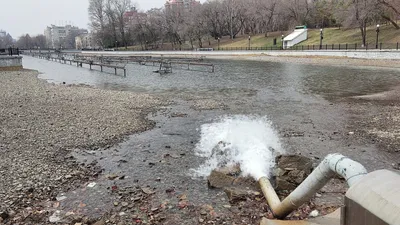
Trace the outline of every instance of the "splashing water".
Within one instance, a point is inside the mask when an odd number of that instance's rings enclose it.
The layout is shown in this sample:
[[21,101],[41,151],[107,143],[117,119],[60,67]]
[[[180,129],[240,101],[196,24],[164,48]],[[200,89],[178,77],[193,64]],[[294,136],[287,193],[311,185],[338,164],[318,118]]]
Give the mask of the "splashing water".
[[270,120],[266,117],[246,116],[232,116],[221,118],[219,122],[201,125],[201,138],[195,149],[198,156],[207,158],[206,162],[197,169],[193,170],[196,176],[208,176],[213,169],[240,164],[242,176],[251,176],[257,180],[264,176],[269,176],[272,168],[274,167],[276,154],[283,152],[278,135],[273,128]]

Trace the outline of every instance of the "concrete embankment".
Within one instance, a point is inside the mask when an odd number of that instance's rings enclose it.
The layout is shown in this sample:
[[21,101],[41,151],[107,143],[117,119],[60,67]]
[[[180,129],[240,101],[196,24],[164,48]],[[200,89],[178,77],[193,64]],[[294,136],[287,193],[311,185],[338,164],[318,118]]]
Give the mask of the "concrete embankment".
[[262,56],[290,56],[307,57],[311,56],[324,57],[340,57],[362,59],[387,59],[391,60],[396,59],[400,59],[400,51],[394,50],[331,50],[299,51],[301,50],[294,51],[287,50],[283,51],[140,51],[136,52],[130,51],[118,51],[114,52],[110,51],[93,52],[89,51],[83,51],[82,54],[87,55],[94,55],[117,56],[165,56],[194,57],[199,57],[203,56],[209,58],[229,57],[233,57]]

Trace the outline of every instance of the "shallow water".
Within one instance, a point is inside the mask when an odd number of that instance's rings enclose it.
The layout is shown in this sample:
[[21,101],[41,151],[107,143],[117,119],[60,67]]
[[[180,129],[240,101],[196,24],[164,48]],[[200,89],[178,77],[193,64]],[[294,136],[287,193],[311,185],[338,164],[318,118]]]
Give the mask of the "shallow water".
[[[374,93],[387,90],[400,83],[399,70],[352,67],[323,66],[270,62],[216,60],[210,61],[216,64],[216,73],[191,71],[174,69],[173,74],[161,75],[153,73],[156,67],[128,64],[127,77],[95,71],[24,56],[24,68],[35,69],[41,72],[39,77],[55,83],[86,84],[107,89],[142,92],[158,95],[174,100],[174,104],[148,117],[157,124],[154,129],[138,134],[132,135],[127,141],[107,150],[88,153],[78,151],[73,154],[82,161],[96,160],[104,170],[104,174],[112,174],[126,175],[125,180],[115,181],[100,179],[94,191],[101,194],[87,194],[79,193],[79,197],[93,205],[93,213],[103,213],[95,211],[100,208],[107,212],[106,202],[113,202],[105,197],[110,185],[126,186],[138,185],[155,187],[160,199],[168,198],[165,189],[174,188],[177,194],[188,193],[188,199],[201,204],[213,202],[218,205],[228,204],[222,192],[208,189],[206,180],[194,179],[190,174],[191,169],[197,169],[207,160],[196,155],[194,150],[200,138],[200,129],[202,125],[213,122],[226,115],[251,115],[270,118],[273,127],[278,133],[285,151],[321,158],[330,153],[340,152],[366,165],[368,169],[386,168],[396,160],[377,150],[376,146],[349,144],[339,134],[347,132],[346,127],[351,121],[352,115],[336,102],[349,96]],[[199,99],[210,99],[223,103],[225,108],[210,110],[195,110],[192,103]],[[171,117],[172,113],[186,113],[184,117]],[[286,137],[292,133],[303,133],[301,137]],[[76,199],[76,194],[70,193],[71,199]],[[158,177],[162,178],[160,182],[155,181]],[[364,151],[360,155],[361,147]]]
[[347,67],[306,65],[287,63],[226,60],[213,60],[212,63],[216,64],[216,73],[189,71],[182,69],[174,69],[172,74],[160,75],[152,72],[158,67],[127,64],[127,77],[122,77],[122,71],[118,71],[119,75],[114,75],[113,69],[107,69],[108,74],[86,68],[78,68],[73,65],[65,65],[50,61],[24,56],[23,64],[25,68],[38,70],[43,73],[39,77],[55,83],[75,84],[79,83],[93,85],[102,88],[133,91],[183,93],[196,93],[209,92],[230,95],[229,90],[257,90],[260,96],[268,98],[273,93],[275,98],[307,100],[302,95],[311,93],[320,94],[326,97],[334,97],[375,93],[386,89],[390,86],[400,82],[399,70]]

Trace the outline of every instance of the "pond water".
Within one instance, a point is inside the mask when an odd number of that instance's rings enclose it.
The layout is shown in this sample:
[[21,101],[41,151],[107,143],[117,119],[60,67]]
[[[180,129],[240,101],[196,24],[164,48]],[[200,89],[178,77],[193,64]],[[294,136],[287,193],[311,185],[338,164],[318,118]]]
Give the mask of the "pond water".
[[[88,153],[76,152],[75,157],[82,160],[96,160],[104,170],[104,174],[128,175],[124,180],[118,181],[117,186],[148,185],[162,191],[156,193],[159,199],[166,199],[165,189],[173,187],[178,194],[187,193],[190,200],[202,204],[213,202],[225,210],[222,206],[228,204],[222,191],[208,190],[206,181],[202,179],[194,179],[190,174],[191,169],[198,168],[206,159],[198,157],[194,152],[197,142],[201,139],[199,128],[204,124],[213,122],[227,115],[251,115],[270,118],[282,141],[284,150],[322,159],[329,153],[340,152],[364,164],[369,169],[386,168],[395,160],[372,145],[359,145],[343,140],[352,116],[339,102],[349,96],[374,93],[387,90],[400,83],[399,70],[372,68],[328,66],[307,65],[288,63],[224,60],[211,60],[216,66],[215,73],[192,71],[174,68],[173,73],[164,75],[153,73],[158,67],[127,64],[127,77],[113,74],[111,70],[106,73],[24,56],[23,63],[25,68],[41,71],[39,77],[53,83],[86,84],[106,89],[141,92],[162,96],[172,99],[177,103],[148,117],[158,123],[154,129],[138,134],[132,135],[127,141],[107,150]],[[112,203],[112,198],[107,196],[108,188],[116,183],[103,178],[99,180],[94,193],[73,192],[68,194],[70,199],[84,198],[93,209],[93,213],[104,213]],[[200,99],[210,99],[223,103],[226,107],[222,109],[206,110],[193,110],[193,102]],[[186,113],[185,117],[171,117],[172,113]],[[161,178],[161,182],[156,182],[156,178]],[[174,157],[165,158],[166,154]],[[99,207],[105,211],[98,212]]]

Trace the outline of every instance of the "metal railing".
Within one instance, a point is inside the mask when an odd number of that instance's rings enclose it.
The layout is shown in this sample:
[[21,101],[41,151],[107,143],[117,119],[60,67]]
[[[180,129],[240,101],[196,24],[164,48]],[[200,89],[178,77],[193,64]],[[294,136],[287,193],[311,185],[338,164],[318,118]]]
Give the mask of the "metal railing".
[[0,49],[0,55],[6,55],[10,56],[17,55],[19,56],[20,53],[19,48],[13,48],[9,47],[11,48]]
[[[274,46],[254,47],[223,47],[207,48],[207,51],[267,51],[290,50],[302,51],[319,50],[364,50],[396,50],[396,51],[400,50],[400,43],[379,43],[377,47],[376,44],[366,44],[364,47],[362,44],[352,43],[354,44],[344,43],[338,43],[336,44],[326,44],[318,45],[320,44],[312,45],[301,45],[301,44],[290,47],[284,48],[278,45]],[[168,48],[158,49],[144,50],[141,48],[119,49],[115,51],[200,51],[196,48],[186,47],[182,47],[180,48],[174,48],[176,49]]]

